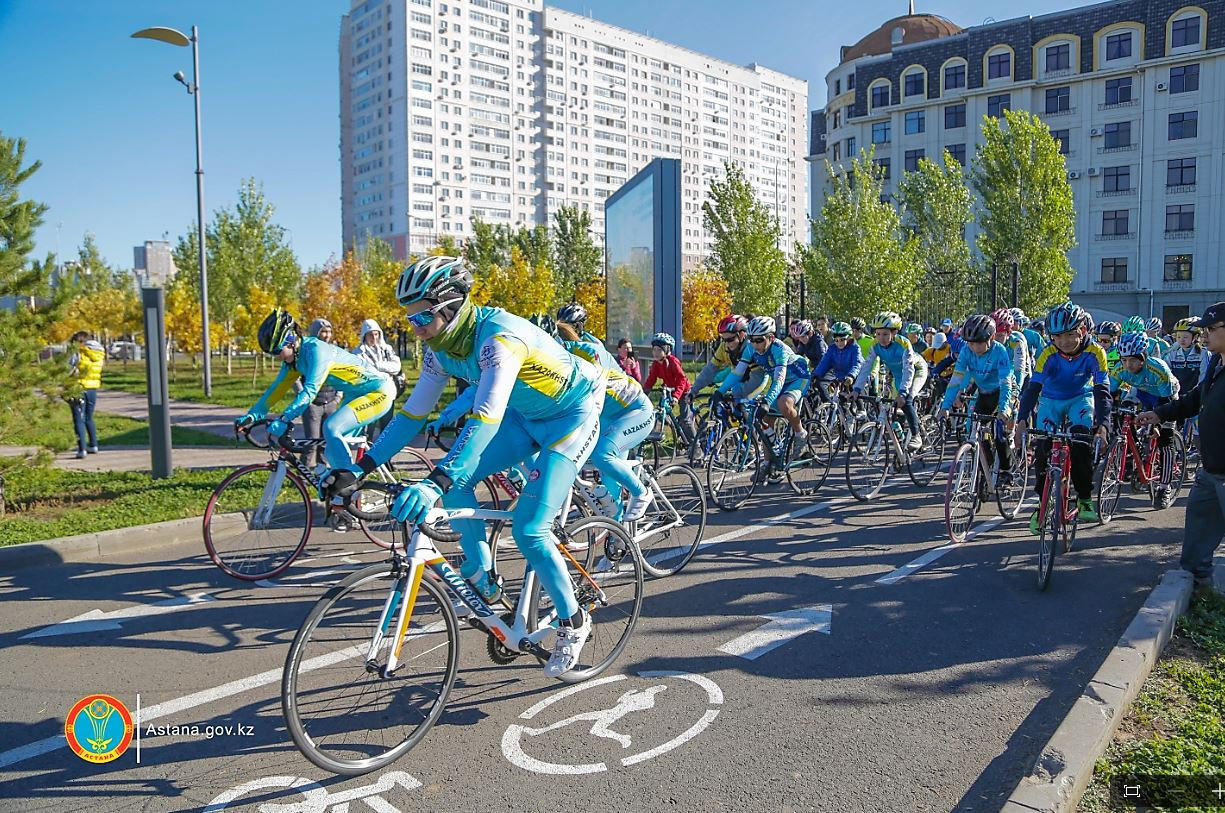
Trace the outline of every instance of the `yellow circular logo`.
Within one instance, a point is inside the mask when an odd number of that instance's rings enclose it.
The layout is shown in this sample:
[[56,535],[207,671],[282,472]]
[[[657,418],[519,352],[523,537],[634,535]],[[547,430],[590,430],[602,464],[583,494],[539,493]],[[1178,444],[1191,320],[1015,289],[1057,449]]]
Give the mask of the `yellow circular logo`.
[[81,759],[95,763],[104,763],[116,759],[126,751],[134,736],[134,726],[130,712],[122,702],[109,695],[93,694],[78,701],[68,713],[65,723],[65,735],[70,749]]

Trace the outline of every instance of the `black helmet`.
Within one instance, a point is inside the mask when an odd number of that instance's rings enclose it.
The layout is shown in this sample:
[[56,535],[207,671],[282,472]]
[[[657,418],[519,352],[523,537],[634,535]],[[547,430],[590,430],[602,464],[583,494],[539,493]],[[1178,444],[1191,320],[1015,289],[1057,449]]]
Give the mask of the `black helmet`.
[[581,330],[588,317],[587,311],[582,305],[575,303],[571,303],[560,307],[557,313],[556,321],[572,325],[577,327]]
[[261,350],[266,353],[274,355],[280,352],[286,342],[287,337],[292,336],[296,337],[296,324],[294,319],[286,310],[277,308],[262,323],[258,330],[257,339]]
[[859,317],[853,317],[850,321],[850,325],[853,330],[857,330],[861,332],[865,332],[867,327],[865,320]]
[[969,317],[962,327],[962,338],[966,341],[988,341],[994,338],[997,331],[996,321],[990,316],[983,314],[977,314]]

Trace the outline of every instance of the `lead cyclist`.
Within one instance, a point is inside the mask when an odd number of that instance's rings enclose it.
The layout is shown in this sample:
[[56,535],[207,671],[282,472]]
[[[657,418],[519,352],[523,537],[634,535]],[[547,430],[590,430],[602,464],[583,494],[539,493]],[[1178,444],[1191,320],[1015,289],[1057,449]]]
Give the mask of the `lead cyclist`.
[[[427,477],[406,487],[393,502],[392,515],[401,522],[420,523],[439,500],[445,508],[478,508],[475,486],[490,475],[531,459],[527,482],[513,511],[512,536],[558,611],[559,630],[544,672],[555,679],[573,668],[592,629],[591,617],[579,607],[551,528],[579,472],[597,443],[605,378],[602,370],[571,354],[532,323],[499,308],[475,306],[469,297],[474,278],[460,258],[430,257],[406,267],[397,284],[397,299],[405,308],[412,330],[427,346],[421,376],[400,410],[359,463],[364,476],[391,458],[420,432],[451,375],[464,379],[475,389],[471,415],[450,451]],[[460,572],[488,602],[501,597],[501,587],[489,572],[493,564],[482,521],[455,521],[465,558]],[[352,475],[337,471],[336,487],[351,483]]]

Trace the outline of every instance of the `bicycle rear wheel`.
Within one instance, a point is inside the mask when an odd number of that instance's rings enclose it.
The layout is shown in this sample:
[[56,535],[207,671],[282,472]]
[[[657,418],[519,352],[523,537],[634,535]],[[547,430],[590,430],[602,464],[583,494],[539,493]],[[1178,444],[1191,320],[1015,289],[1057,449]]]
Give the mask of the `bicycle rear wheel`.
[[1045,591],[1049,585],[1057,550],[1064,509],[1062,495],[1061,471],[1053,469],[1048,472],[1045,486],[1043,507],[1039,510],[1044,511],[1040,525],[1038,567],[1038,590]]
[[848,486],[853,496],[860,501],[868,501],[878,495],[888,477],[893,458],[892,445],[880,421],[871,421],[858,427],[847,448],[845,469]]
[[920,427],[924,442],[924,446],[919,452],[910,454],[907,459],[907,467],[910,478],[915,485],[924,488],[930,485],[941,468],[945,453],[945,442],[941,425],[931,414],[921,414],[920,419]]
[[834,457],[834,444],[826,428],[815,420],[811,420],[806,424],[807,438],[801,447],[797,448],[793,445],[786,471],[786,476],[791,489],[797,494],[803,496],[812,496],[820,489],[827,479]]
[[656,465],[667,465],[675,462],[677,457],[680,444],[675,420],[671,415],[667,415],[662,422],[657,422],[654,430],[651,435],[652,455]]
[[1115,439],[1110,446],[1098,479],[1097,495],[1099,519],[1100,524],[1109,523],[1115,515],[1120,500],[1122,471],[1127,447],[1121,439]]
[[274,578],[288,568],[304,549],[314,521],[314,505],[303,482],[282,464],[270,462],[238,468],[224,479],[209,499],[203,518],[203,538],[209,558],[225,573],[240,580],[251,581]]
[[704,535],[707,513],[705,490],[698,474],[686,465],[672,465],[659,470],[653,477],[659,490],[648,512],[636,525],[635,539],[642,553],[644,571],[653,577],[659,578],[679,573],[695,554]]
[[1172,444],[1166,452],[1173,455],[1173,467],[1169,486],[1171,505],[1185,486],[1188,473],[1188,462],[1186,446],[1180,434],[1175,432],[1172,439]]
[[[591,616],[593,628],[574,668],[558,678],[564,683],[576,683],[598,676],[615,661],[627,644],[640,614],[644,591],[643,557],[637,545],[622,525],[603,516],[590,516],[570,524],[564,531],[562,554],[579,606]],[[538,579],[528,604],[528,617],[536,622],[538,629],[548,625],[556,627],[557,617],[552,601]],[[572,544],[586,552],[585,574],[576,566],[583,556],[568,554],[567,549]],[[547,635],[539,644],[549,651],[554,644],[554,635]]]
[[[459,627],[450,600],[428,574],[419,581],[398,666],[389,678],[380,674],[395,643],[399,609],[412,587],[407,567],[397,578],[386,563],[356,572],[329,590],[314,606],[295,637],[285,662],[281,694],[286,726],[296,746],[316,767],[342,775],[361,775],[392,763],[418,744],[442,714],[458,670]],[[378,637],[379,646],[371,654],[371,643]]]
[[1030,468],[1026,465],[1027,453],[1027,441],[1023,441],[1023,446],[1019,451],[1013,445],[1009,444],[1009,455],[1011,459],[1011,479],[1007,487],[1002,488],[997,484],[995,492],[997,507],[1001,517],[1008,520],[1015,519],[1019,514],[1024,503],[1029,482]]
[[708,457],[706,470],[708,487],[713,501],[723,510],[736,510],[751,496],[756,487],[761,463],[757,436],[745,425],[724,431],[713,451]]
[[946,527],[950,540],[955,543],[963,543],[973,522],[978,500],[976,454],[972,444],[966,443],[959,447],[951,462],[945,490],[945,511]]

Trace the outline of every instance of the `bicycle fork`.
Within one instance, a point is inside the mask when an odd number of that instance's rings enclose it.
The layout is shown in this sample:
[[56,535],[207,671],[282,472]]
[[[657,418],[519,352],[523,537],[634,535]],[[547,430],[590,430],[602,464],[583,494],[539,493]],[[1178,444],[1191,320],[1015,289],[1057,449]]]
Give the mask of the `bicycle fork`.
[[271,476],[265,486],[256,510],[251,519],[250,526],[251,530],[265,530],[271,522],[277,498],[287,473],[286,464],[282,461],[278,461]]

